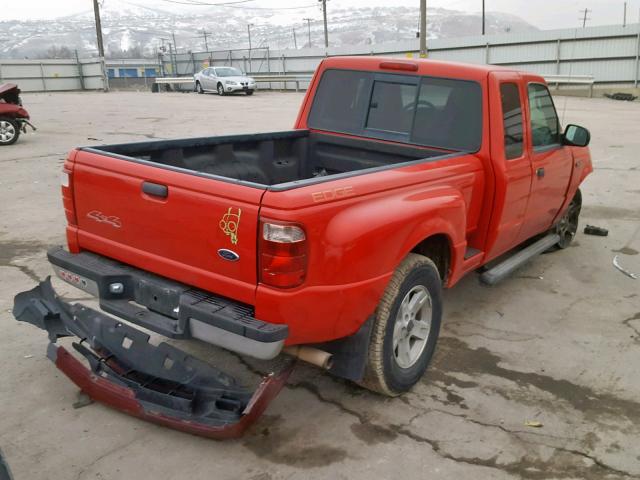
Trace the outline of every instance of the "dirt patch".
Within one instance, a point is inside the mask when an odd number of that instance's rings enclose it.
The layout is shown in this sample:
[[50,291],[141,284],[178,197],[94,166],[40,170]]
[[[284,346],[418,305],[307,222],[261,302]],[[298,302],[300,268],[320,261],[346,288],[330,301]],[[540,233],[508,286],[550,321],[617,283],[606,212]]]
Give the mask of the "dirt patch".
[[522,372],[506,368],[500,365],[502,358],[482,347],[473,349],[461,340],[451,337],[442,337],[439,341],[438,352],[433,363],[424,378],[426,382],[442,382],[466,388],[466,383],[476,386],[472,382],[459,382],[451,373],[463,373],[467,375],[491,375],[512,381],[520,388],[527,390],[532,386],[538,389],[551,394],[587,416],[595,417],[605,415],[609,415],[617,417],[624,416],[634,423],[640,421],[640,403],[620,398],[610,394],[597,392],[588,387],[575,384],[566,380],[559,379],[533,372]]
[[588,205],[582,207],[582,213],[586,218],[595,219],[600,219],[609,220],[613,219],[622,220],[640,220],[640,211],[634,209],[630,209],[618,207]]
[[310,444],[312,438],[300,429],[289,429],[282,426],[283,421],[280,415],[264,415],[257,431],[251,431],[243,440],[242,444],[257,456],[273,463],[282,464],[300,468],[310,468],[321,467],[343,461],[347,456],[347,452],[343,449],[319,443]]
[[393,441],[398,437],[398,433],[390,429],[380,425],[375,425],[368,423],[356,423],[351,425],[351,430],[355,436],[364,442],[368,445],[372,445],[382,443],[389,443]]
[[13,261],[20,258],[33,256],[39,254],[46,255],[47,245],[36,241],[0,241],[0,265],[5,266],[10,266]]
[[626,255],[636,255],[640,252],[632,248],[626,246],[619,249],[613,250],[612,251],[616,253],[620,253]]

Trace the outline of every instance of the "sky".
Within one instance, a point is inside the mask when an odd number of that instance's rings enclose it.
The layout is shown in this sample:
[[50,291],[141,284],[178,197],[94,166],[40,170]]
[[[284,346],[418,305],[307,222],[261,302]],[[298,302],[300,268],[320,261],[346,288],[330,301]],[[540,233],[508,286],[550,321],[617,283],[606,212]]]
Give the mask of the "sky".
[[[580,9],[590,8],[588,25],[622,24],[624,0],[485,0],[487,11],[498,11],[517,15],[540,29],[571,28],[579,25]],[[52,18],[82,12],[92,9],[92,0],[0,0],[0,20],[18,19],[19,20]],[[330,23],[331,9],[352,6],[356,7],[373,6],[402,6],[419,5],[419,0],[329,0],[327,9]],[[428,7],[441,7],[469,12],[481,11],[481,0],[427,0]],[[315,4],[317,0],[253,0],[245,4],[263,7],[286,7]],[[183,7],[173,0],[126,0],[132,3],[175,11],[182,8],[192,11],[202,7],[187,6]],[[640,15],[640,0],[627,0],[627,23],[637,23]],[[301,15],[319,16],[317,6],[304,10],[300,10]],[[226,0],[177,0],[187,2],[202,2],[215,3]],[[99,0],[106,3],[117,0]]]

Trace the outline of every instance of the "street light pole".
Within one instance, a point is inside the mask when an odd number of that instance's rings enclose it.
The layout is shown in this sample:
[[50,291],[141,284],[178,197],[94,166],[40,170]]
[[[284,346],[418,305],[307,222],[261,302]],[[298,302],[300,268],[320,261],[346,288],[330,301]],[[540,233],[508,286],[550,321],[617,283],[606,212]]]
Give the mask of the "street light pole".
[[485,35],[485,0],[482,0],[482,35]]
[[419,35],[420,39],[420,53],[419,51],[420,58],[426,58],[427,54],[426,37],[426,0],[420,0],[420,31]]

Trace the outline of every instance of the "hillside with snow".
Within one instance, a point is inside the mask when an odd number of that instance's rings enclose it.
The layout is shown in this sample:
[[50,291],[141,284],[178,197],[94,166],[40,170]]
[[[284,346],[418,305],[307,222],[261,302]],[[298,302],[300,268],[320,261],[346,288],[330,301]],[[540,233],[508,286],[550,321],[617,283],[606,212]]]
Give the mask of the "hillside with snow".
[[[210,50],[248,47],[247,24],[251,24],[252,45],[277,49],[303,48],[309,45],[309,36],[305,17],[311,17],[311,46],[323,46],[322,16],[319,9],[303,10],[270,10],[226,7],[194,6],[149,7],[124,0],[108,0],[102,10],[103,35],[107,57],[149,57],[157,55],[158,49],[172,41],[174,33],[178,52],[205,51],[203,28],[208,32],[207,42]],[[0,22],[0,58],[30,58],[64,56],[77,49],[81,57],[96,55],[96,44],[93,9],[73,15],[49,20]],[[410,7],[384,7],[332,9],[329,4],[328,14],[329,36],[331,46],[370,45],[415,38],[419,19],[419,9]],[[481,26],[480,14],[462,12],[450,9],[436,8],[428,10],[428,38],[444,38],[479,34]],[[523,32],[538,30],[517,16],[496,12],[487,12],[487,33]]]

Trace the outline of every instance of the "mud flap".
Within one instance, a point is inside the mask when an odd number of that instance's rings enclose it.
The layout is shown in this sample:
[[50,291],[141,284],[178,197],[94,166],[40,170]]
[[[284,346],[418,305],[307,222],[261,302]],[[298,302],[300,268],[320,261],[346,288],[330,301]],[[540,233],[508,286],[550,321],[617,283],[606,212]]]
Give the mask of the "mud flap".
[[[48,332],[50,342],[46,354],[64,374],[92,399],[137,417],[183,431],[212,438],[238,438],[263,412],[283,387],[295,364],[291,361],[281,372],[265,377],[253,394],[240,386],[233,377],[167,343],[152,345],[147,334],[102,313],[79,304],[70,304],[59,299],[48,278],[32,290],[18,294],[14,300],[13,314],[17,320],[30,323]],[[75,336],[81,340],[72,344],[75,350],[86,358],[89,368],[63,347],[56,344],[57,338]]]

